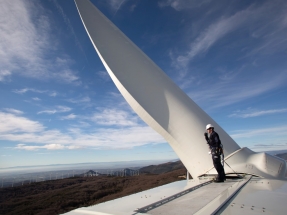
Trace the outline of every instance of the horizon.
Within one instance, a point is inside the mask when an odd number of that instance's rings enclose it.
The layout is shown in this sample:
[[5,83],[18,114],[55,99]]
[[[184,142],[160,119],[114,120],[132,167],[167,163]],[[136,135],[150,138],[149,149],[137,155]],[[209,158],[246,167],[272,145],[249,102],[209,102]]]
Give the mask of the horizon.
[[[120,161],[165,159],[170,160],[178,158],[166,141],[142,121],[132,110],[117,90],[99,59],[90,41],[78,14],[74,1],[31,1],[14,0],[13,3],[6,1],[1,2],[0,47],[0,87],[1,93],[0,116],[0,168],[10,168],[14,166],[53,165],[52,163],[67,163],[116,162]],[[91,0],[95,5],[103,13],[141,49],[192,99],[209,115],[242,147],[247,147],[255,151],[287,150],[287,102],[286,98],[287,86],[286,56],[287,48],[287,17],[286,13],[287,3],[277,0],[271,1],[249,2],[235,1],[231,3],[225,0],[215,1],[190,2],[185,0],[132,1],[128,0]]]
[[47,165],[23,166],[3,168],[0,169],[0,179],[7,181],[8,178],[14,176],[14,177],[18,176],[20,179],[24,175],[46,174],[48,173],[65,172],[70,174],[71,170],[75,174],[81,174],[90,171],[90,170],[102,172],[109,170],[131,169],[136,168],[134,169],[145,167],[152,165],[158,165],[181,161],[178,159],[174,160],[148,160],[134,161],[102,162],[87,163],[69,164]]
[[78,163],[71,163],[63,164],[65,163],[59,164],[50,164],[40,165],[22,166],[13,166],[2,168],[0,168],[0,174],[2,170],[17,168],[21,168],[26,169],[24,168],[45,167],[51,167],[56,166],[54,167],[64,166],[71,167],[75,167],[78,165],[84,166],[85,165],[105,164],[121,164],[121,165],[130,163],[134,162],[135,163],[148,163],[152,162],[156,163],[161,162],[174,162],[179,160],[181,159],[175,158],[177,159],[168,160],[164,159],[150,160],[138,160],[120,161],[114,161],[100,162],[102,161],[96,162]]
[[[62,167],[66,166],[75,167],[78,165],[85,165],[102,164],[121,163],[141,162],[155,162],[156,166],[158,163],[156,162],[173,162],[180,161],[179,157],[174,159],[168,160],[164,159],[146,160],[139,160],[117,161],[104,161],[106,162],[99,161],[95,162],[77,163],[70,163],[64,164],[66,163],[52,164],[37,165],[27,166],[13,166],[2,168],[0,168],[0,172],[1,174],[1,170],[17,168],[24,168],[43,167],[62,166]],[[275,150],[273,151],[267,151],[257,152],[260,153],[265,153],[273,155],[286,154],[287,152],[287,150]]]

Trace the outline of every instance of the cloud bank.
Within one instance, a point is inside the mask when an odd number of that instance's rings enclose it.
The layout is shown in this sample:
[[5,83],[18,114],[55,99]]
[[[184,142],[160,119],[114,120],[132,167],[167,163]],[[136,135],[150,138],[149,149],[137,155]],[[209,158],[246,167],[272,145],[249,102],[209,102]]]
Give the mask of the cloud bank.
[[[81,117],[80,121],[85,121],[93,122],[92,126],[103,125],[110,125],[106,128],[89,128],[88,133],[85,128],[83,131],[80,126],[76,127],[71,127],[65,131],[61,131],[56,129],[48,129],[42,124],[19,115],[5,112],[0,112],[0,139],[19,143],[13,148],[20,150],[39,150],[43,149],[50,150],[79,149],[84,148],[107,149],[112,149],[129,148],[150,144],[164,143],[165,142],[159,134],[155,133],[149,126],[138,124],[132,116],[130,119],[130,114],[121,110],[110,109],[96,114],[89,118]],[[73,119],[74,115],[70,114],[66,119]]]

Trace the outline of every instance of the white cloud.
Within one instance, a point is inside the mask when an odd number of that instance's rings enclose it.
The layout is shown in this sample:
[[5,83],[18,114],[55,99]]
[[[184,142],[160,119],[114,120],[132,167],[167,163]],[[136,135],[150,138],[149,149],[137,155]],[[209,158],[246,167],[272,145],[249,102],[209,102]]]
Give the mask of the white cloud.
[[7,77],[11,75],[12,73],[10,71],[6,70],[0,70],[0,82],[5,81]]
[[59,94],[56,92],[49,92],[49,95],[53,97],[57,96]]
[[286,135],[287,133],[287,127],[285,126],[281,126],[279,127],[275,127],[260,129],[245,130],[241,130],[233,131],[231,135],[232,138],[248,138],[256,136],[261,136],[261,137],[266,135],[270,135],[272,134],[274,136],[282,135]]
[[[239,78],[231,80],[225,81],[215,81],[206,80],[204,86],[202,85],[198,87],[188,94],[192,99],[199,103],[204,101],[209,108],[217,108],[233,104],[262,94],[275,89],[285,84],[287,78],[287,74],[283,73],[272,76],[268,76],[269,70],[265,73],[261,73],[256,79],[251,79],[240,82],[242,81]],[[204,87],[208,85],[208,88]]]
[[27,133],[39,132],[44,130],[44,126],[42,125],[38,122],[30,120],[26,118],[15,115],[10,113],[0,112],[0,133],[8,134],[12,134],[22,132],[29,134]]
[[116,92],[110,92],[106,93],[108,94],[114,98],[117,98],[115,99],[119,98],[123,98],[123,97],[120,93]]
[[130,11],[132,11],[133,12],[137,6],[138,5],[134,4],[130,7]]
[[91,118],[91,120],[97,123],[97,124],[106,125],[129,126],[133,126],[137,124],[137,119],[139,118],[131,116],[132,115],[127,112],[122,110],[116,109],[106,109],[99,113],[95,113]]
[[[73,71],[69,70],[70,65],[69,63],[60,66],[55,63],[57,59],[55,59],[48,53],[56,49],[55,43],[56,43],[54,35],[52,40],[51,35],[52,29],[55,25],[50,25],[50,21],[48,15],[49,13],[41,6],[40,2],[32,1],[12,0],[14,1],[0,1],[1,14],[0,15],[0,62],[2,69],[0,73],[0,81],[3,81],[5,77],[15,74],[41,80],[45,79],[46,80],[52,79],[71,83],[79,83],[78,78]],[[65,74],[60,76],[56,74]],[[69,56],[64,57],[69,59]],[[58,55],[62,55],[59,52]]]
[[97,74],[105,81],[111,81],[111,79],[107,72],[108,71],[99,71]]
[[248,110],[241,111],[237,111],[234,113],[228,116],[230,117],[247,118],[260,116],[265,115],[275,114],[279,113],[283,113],[287,112],[287,109],[280,109],[264,110],[252,110],[248,109]]
[[177,68],[181,68],[186,70],[189,62],[195,57],[208,51],[215,43],[226,35],[240,27],[249,20],[250,16],[254,14],[247,8],[246,10],[240,11],[233,15],[229,17],[225,17],[221,18],[217,21],[211,24],[203,31],[199,35],[190,45],[190,49],[186,53],[175,58],[172,54],[172,65]]
[[27,92],[27,91],[40,92],[33,89],[25,88],[22,89],[18,90],[13,90],[13,92],[19,94],[23,94]]
[[[78,119],[76,126],[75,124],[75,127],[80,128],[86,128],[91,126],[91,124],[87,122],[83,121],[79,121]],[[78,118],[78,116],[75,117]]]
[[[103,149],[130,148],[147,144],[154,143],[163,143],[165,142],[161,136],[156,133],[150,128],[147,126],[136,126],[123,129],[99,129],[96,131],[88,133],[89,134],[85,133],[81,130],[76,131],[78,132],[64,133],[55,130],[45,131],[37,133],[30,133],[0,134],[0,139],[5,140],[24,143],[29,143],[44,144],[48,145],[52,144],[56,144],[71,148],[71,149],[93,147],[101,148]],[[36,149],[41,149],[41,147],[37,145]],[[42,147],[46,149],[52,149],[47,147]],[[52,148],[55,149],[56,147]]]
[[[263,55],[274,56],[275,53],[281,52],[285,52],[287,48],[287,41],[286,37],[287,31],[287,13],[286,15],[287,6],[286,2],[282,1],[278,1],[268,2],[259,9],[257,15],[256,13],[257,20],[255,19],[256,22],[264,23],[264,25],[259,24],[257,28],[252,29],[252,37],[256,38],[258,42],[258,46],[250,50],[248,48],[248,52],[245,57],[255,56],[259,55]],[[268,16],[264,15],[268,13]]]
[[87,96],[85,97],[74,99],[69,99],[66,101],[73,103],[78,103],[76,104],[83,103],[88,103],[92,100]]
[[[1,21],[2,19],[0,30],[1,39],[0,48],[0,55],[1,63],[3,67],[7,66],[8,68],[15,69],[16,65],[13,65],[13,60],[21,60],[23,63],[28,62],[35,62],[40,59],[36,55],[41,53],[40,49],[44,47],[47,39],[44,33],[42,40],[37,40],[37,31],[36,26],[32,23],[31,18],[29,13],[33,6],[26,2],[18,0],[13,1],[15,2],[5,1],[1,1]],[[39,32],[45,33],[45,27],[48,27],[44,17],[37,17],[40,18],[39,22]],[[44,25],[40,26],[40,24],[41,23]]]
[[81,83],[81,81],[79,81],[79,77],[75,75],[75,72],[70,70],[71,69],[63,68],[61,72],[59,73],[55,73],[54,76],[55,79],[60,78],[62,81],[70,83],[75,83],[73,84],[80,85]]
[[82,47],[77,37],[72,24],[71,24],[70,20],[66,14],[64,12],[62,8],[57,1],[58,0],[53,0],[53,2],[55,5],[58,11],[64,20],[64,21],[72,34],[74,37],[76,45],[78,46],[84,55],[85,55],[85,52],[84,52]]
[[118,13],[117,12],[125,2],[129,1],[127,0],[107,0],[107,2],[108,2],[110,6],[115,12],[114,14]]
[[36,97],[31,98],[35,101],[40,101],[41,99],[37,97]]
[[49,114],[62,113],[71,111],[72,109],[70,107],[62,106],[57,106],[56,108],[48,110],[39,111],[37,114],[44,114],[42,113]]
[[63,149],[66,147],[60,144],[47,144],[49,145],[44,145],[43,147],[49,150],[56,150]]
[[161,8],[170,6],[171,7],[178,11],[184,10],[185,9],[196,8],[201,6],[202,5],[210,2],[210,0],[191,1],[189,0],[163,0],[158,3],[158,4]]
[[286,147],[287,145],[287,143],[283,144],[256,144],[251,148],[266,148],[264,149],[269,148],[275,149],[274,148],[276,149],[278,146],[279,148]]
[[117,129],[101,129],[98,137],[105,140],[105,144],[101,146],[103,147],[110,148],[131,148],[137,146],[145,145],[149,143],[165,143],[166,141],[158,134],[149,127],[147,126],[132,126],[132,127]]
[[75,119],[77,116],[76,115],[72,113],[73,114],[70,114],[66,116],[61,117],[61,120],[68,120]]
[[48,110],[40,111],[36,114],[53,114],[57,113],[57,110],[53,109],[54,110]]
[[113,122],[117,125],[129,125],[118,128],[99,128],[87,131],[86,129],[74,128],[68,129],[68,131],[64,132],[57,130],[50,130],[46,128],[38,122],[16,115],[0,112],[0,139],[19,143],[16,147],[17,149],[28,150],[38,150],[42,149],[51,150],[87,148],[88,147],[105,149],[128,148],[149,144],[164,143],[163,138],[149,127],[136,124],[125,119],[119,121]]
[[[191,67],[191,62],[197,63],[200,62],[200,57],[204,57],[204,54],[208,53],[215,46],[219,56],[226,53],[227,47],[231,52],[233,47],[239,47],[239,44],[248,44],[238,50],[233,51],[239,55],[235,61],[240,59],[248,60],[255,57],[256,61],[262,62],[262,57],[268,55],[272,57],[277,53],[284,53],[287,49],[287,41],[286,37],[287,31],[287,16],[286,14],[287,4],[281,1],[265,2],[259,5],[253,4],[247,8],[231,14],[229,10],[220,11],[218,18],[213,18],[211,22],[208,18],[200,20],[209,23],[206,28],[198,27],[195,32],[194,27],[197,24],[195,20],[192,25],[183,32],[183,35],[190,35],[191,41],[187,48],[178,52],[178,48],[170,52],[170,56],[172,61],[172,65],[178,70],[178,79],[182,88],[196,84],[195,78],[186,76],[190,74],[198,73],[196,66]],[[239,74],[247,68],[243,68],[238,69],[226,70],[220,77],[221,81],[228,81],[233,79],[237,76],[243,76]],[[281,75],[287,71],[279,70],[277,66],[277,71],[267,71],[273,74],[272,80],[278,77],[283,77],[286,81],[286,75]],[[173,2],[176,5],[184,5],[185,0],[168,0],[163,2],[164,6],[171,6]],[[205,83],[213,89],[217,88],[216,84]],[[259,91],[266,92],[262,83]],[[252,89],[249,95],[253,94],[257,95],[259,94]],[[216,46],[220,42],[224,42],[222,47]],[[232,62],[227,62],[221,61],[226,65],[232,64]],[[231,36],[233,32],[238,32],[237,36]],[[251,73],[257,73],[253,66]],[[206,77],[196,77],[199,79],[206,79]],[[237,85],[234,82],[234,86],[229,85],[232,88]],[[259,74],[256,78],[262,78]],[[278,81],[281,85],[284,81]],[[191,70],[195,70],[193,73],[189,72]],[[205,74],[206,71],[199,71]],[[243,95],[241,93],[233,95]],[[217,6],[221,5],[218,1]],[[209,59],[204,60],[209,61]]]
[[[31,150],[47,149],[48,150],[76,149],[85,148],[93,148],[95,147],[99,149],[111,149],[132,148],[132,147],[144,145],[152,143],[154,144],[161,143],[165,142],[162,137],[153,131],[150,127],[146,126],[137,126],[124,129],[101,129],[93,133],[86,134],[81,131],[75,132],[72,134],[66,134],[56,131],[50,132],[42,132],[38,134],[28,134],[0,135],[0,139],[4,139],[17,142],[22,142],[15,147],[16,149]],[[22,143],[30,143],[33,142],[39,144],[46,144],[44,145],[27,145]]]
[[79,149],[80,147],[71,146],[67,146],[59,144],[49,144],[42,146],[28,145],[30,146],[23,144],[19,144],[14,148],[17,149],[18,149],[30,151],[36,151],[40,149],[52,150],[56,150],[71,149]]
[[273,144],[256,144],[250,147],[250,149],[251,149],[257,152],[268,151],[273,151],[277,150],[279,151],[284,150],[285,152],[287,145],[287,143],[279,144],[275,143]]
[[19,115],[23,114],[23,111],[17,110],[18,109],[8,108],[4,108],[5,111],[13,114]]
[[46,94],[52,97],[54,97],[58,95],[58,93],[54,91],[44,90],[40,90],[32,88],[24,88],[22,89],[17,89],[13,90],[13,92],[18,94],[22,94],[26,93],[30,91],[31,92],[37,93]]

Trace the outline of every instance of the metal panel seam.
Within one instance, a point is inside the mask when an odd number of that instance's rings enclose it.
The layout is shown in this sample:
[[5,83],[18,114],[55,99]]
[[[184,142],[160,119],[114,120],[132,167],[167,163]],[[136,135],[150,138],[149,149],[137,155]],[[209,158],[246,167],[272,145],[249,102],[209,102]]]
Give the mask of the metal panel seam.
[[210,215],[216,215],[218,211],[230,201],[243,187],[251,180],[252,176],[243,184],[229,197]]

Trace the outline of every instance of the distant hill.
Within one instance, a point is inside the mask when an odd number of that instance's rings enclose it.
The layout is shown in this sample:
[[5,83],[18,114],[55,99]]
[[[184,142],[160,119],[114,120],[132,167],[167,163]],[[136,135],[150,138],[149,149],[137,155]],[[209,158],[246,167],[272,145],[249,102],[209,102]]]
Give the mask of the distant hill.
[[177,161],[175,162],[170,162],[157,165],[152,165],[141,168],[139,170],[142,175],[142,173],[151,174],[161,174],[176,170],[181,169],[185,169],[185,168],[181,161]]
[[283,153],[279,154],[274,155],[278,157],[279,157],[287,161],[287,153]]

